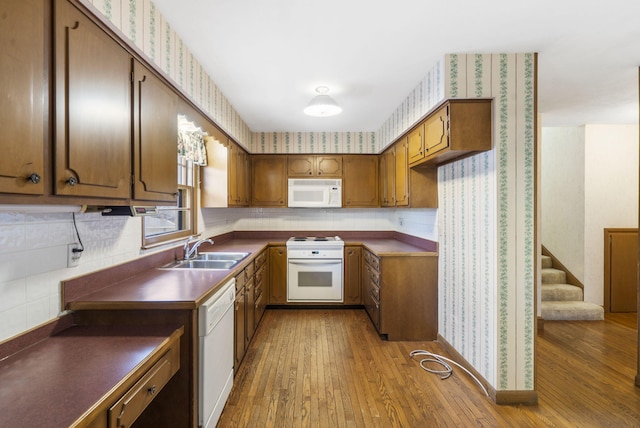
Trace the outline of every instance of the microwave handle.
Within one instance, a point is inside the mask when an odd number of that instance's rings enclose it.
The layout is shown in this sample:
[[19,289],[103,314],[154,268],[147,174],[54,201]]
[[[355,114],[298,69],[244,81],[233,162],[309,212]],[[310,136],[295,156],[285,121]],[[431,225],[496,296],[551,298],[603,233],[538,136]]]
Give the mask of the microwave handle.
[[326,265],[335,264],[342,264],[342,260],[338,259],[289,259],[289,264],[302,265],[315,265],[322,264]]

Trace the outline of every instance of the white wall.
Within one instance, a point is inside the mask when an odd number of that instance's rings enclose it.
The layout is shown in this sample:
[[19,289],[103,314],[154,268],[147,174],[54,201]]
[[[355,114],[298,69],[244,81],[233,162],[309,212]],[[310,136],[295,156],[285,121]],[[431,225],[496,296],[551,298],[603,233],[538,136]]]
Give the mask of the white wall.
[[583,283],[585,255],[584,238],[585,214],[585,152],[584,147],[585,127],[554,127],[542,129],[541,144],[541,214],[542,244],[568,268]]
[[566,128],[542,128],[542,242],[584,285],[584,301],[604,305],[604,228],[638,228],[638,125],[587,125],[582,127]]
[[585,259],[584,274],[585,300],[604,305],[604,233],[603,228],[638,228],[638,125],[587,125],[585,135],[585,210],[584,249]]

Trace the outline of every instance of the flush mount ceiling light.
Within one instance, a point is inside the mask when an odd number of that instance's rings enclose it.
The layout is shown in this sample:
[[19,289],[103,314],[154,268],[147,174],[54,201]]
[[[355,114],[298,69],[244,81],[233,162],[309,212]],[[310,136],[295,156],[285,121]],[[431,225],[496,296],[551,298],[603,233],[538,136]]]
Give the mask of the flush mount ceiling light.
[[333,116],[341,113],[342,109],[331,97],[327,95],[329,88],[324,86],[316,87],[316,92],[319,94],[313,98],[304,110],[304,113],[310,116],[323,117]]

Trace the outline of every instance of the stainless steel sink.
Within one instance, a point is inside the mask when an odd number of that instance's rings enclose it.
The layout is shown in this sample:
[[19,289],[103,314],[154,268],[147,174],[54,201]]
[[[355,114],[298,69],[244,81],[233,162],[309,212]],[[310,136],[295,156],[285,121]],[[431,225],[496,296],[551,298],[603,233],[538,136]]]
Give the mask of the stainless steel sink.
[[247,257],[251,253],[247,252],[201,252],[195,260],[220,261],[228,260],[231,261],[240,261]]
[[196,258],[189,260],[178,260],[170,263],[162,267],[161,269],[195,269],[218,270],[228,270],[234,267],[242,260],[247,257],[250,253],[246,252],[208,252],[204,253],[200,253]]

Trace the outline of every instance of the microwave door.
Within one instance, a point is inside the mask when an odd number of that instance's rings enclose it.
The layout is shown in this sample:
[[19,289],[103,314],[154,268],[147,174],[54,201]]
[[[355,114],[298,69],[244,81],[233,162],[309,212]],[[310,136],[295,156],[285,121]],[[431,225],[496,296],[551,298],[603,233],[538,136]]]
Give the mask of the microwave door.
[[293,188],[289,193],[289,206],[294,207],[322,207],[327,205],[328,201],[328,196],[326,188],[322,187],[304,187],[302,188]]

